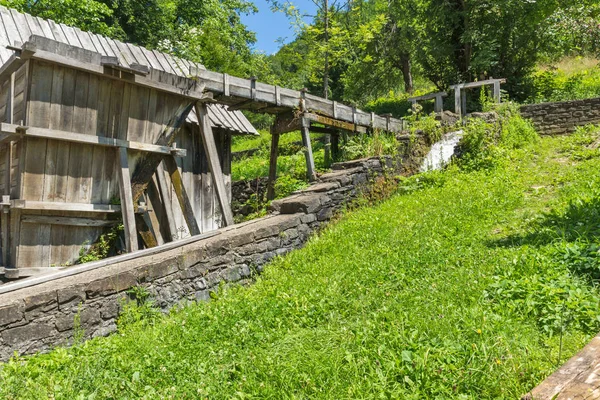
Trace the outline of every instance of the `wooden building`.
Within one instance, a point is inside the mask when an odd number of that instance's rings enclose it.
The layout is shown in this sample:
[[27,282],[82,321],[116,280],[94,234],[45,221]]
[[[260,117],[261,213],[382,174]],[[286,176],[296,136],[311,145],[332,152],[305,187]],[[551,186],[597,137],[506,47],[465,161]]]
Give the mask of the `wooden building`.
[[126,252],[155,246],[187,236],[209,231],[233,223],[230,205],[230,144],[232,134],[257,134],[239,110],[245,109],[278,115],[273,130],[272,171],[276,171],[278,134],[301,128],[305,142],[309,177],[314,178],[309,130],[313,125],[349,130],[382,129],[397,132],[403,129],[402,121],[380,116],[297,91],[209,71],[202,66],[167,54],[118,41],[0,7],[0,189],[2,196],[0,219],[0,234],[3,266],[7,276],[18,277],[47,272],[49,267],[76,263],[82,249],[97,241],[102,232],[123,221]]
[[[138,75],[138,71],[121,67],[111,59],[105,59],[83,48],[82,43],[104,38],[0,7],[2,26],[0,32],[0,55],[3,65],[0,71],[0,116],[2,136],[0,147],[0,190],[3,195],[3,212],[0,217],[3,265],[7,268],[20,268],[20,276],[38,273],[48,267],[74,264],[88,245],[96,241],[101,233],[121,220],[123,190],[131,192],[133,215],[140,237],[133,231],[128,247],[133,250],[216,229],[223,225],[221,209],[200,135],[193,100],[180,95],[177,85],[186,84],[171,70]],[[208,104],[206,109],[226,187],[226,194],[230,200],[230,152],[231,134],[258,134],[240,111],[228,111],[224,105]],[[73,62],[96,58],[104,76],[49,59],[28,58],[27,50],[15,48],[24,37],[39,55],[70,57]],[[153,170],[136,179],[135,172],[150,163]],[[162,82],[168,82],[175,89],[171,93],[159,89]],[[163,65],[181,62],[163,54]],[[135,84],[135,76],[144,76],[149,84]],[[193,217],[193,221],[186,220],[186,212]],[[120,181],[129,188],[119,188]]]

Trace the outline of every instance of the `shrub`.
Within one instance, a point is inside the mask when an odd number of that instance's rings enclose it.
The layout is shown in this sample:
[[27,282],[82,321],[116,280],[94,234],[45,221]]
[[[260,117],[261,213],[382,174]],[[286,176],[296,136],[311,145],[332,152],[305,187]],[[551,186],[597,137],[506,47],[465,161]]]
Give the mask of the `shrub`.
[[532,124],[520,116],[516,104],[508,103],[498,108],[498,120],[493,123],[486,122],[481,119],[473,119],[469,120],[463,130],[464,134],[456,152],[457,156],[456,163],[465,170],[476,170],[493,168],[499,164],[505,151],[520,148],[525,145],[536,141],[539,137]]
[[528,101],[533,103],[563,101],[600,97],[600,67],[596,67],[588,70],[571,74],[554,69],[539,72],[533,76],[533,93]]
[[367,157],[387,155],[395,155],[398,150],[399,145],[395,137],[396,135],[376,130],[372,133],[368,134],[357,134],[349,138],[346,144],[341,146],[342,156],[343,160],[350,160]]

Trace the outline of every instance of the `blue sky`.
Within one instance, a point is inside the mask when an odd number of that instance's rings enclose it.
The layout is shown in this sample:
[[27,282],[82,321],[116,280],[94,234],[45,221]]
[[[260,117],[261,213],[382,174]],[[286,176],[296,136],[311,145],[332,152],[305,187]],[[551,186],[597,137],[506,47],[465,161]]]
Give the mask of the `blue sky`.
[[[283,39],[286,44],[294,39],[295,33],[288,19],[284,13],[280,12],[272,12],[269,5],[266,0],[253,0],[259,11],[255,14],[246,16],[242,14],[242,22],[247,26],[249,30],[256,32],[257,41],[254,47],[256,50],[263,51],[267,54],[271,54],[276,52],[280,46],[277,39]],[[300,10],[301,14],[314,15],[316,7],[311,0],[292,0],[293,4]],[[305,18],[306,22],[310,22],[312,18]]]

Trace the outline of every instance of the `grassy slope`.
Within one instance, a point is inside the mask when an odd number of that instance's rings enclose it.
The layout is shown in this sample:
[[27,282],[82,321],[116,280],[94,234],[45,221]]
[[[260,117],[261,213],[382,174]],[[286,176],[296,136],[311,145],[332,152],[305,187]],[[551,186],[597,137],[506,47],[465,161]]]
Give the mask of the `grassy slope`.
[[[235,138],[232,144],[232,151],[237,152],[252,149],[260,149],[257,153],[252,156],[232,161],[232,180],[236,181],[268,176],[271,140],[271,135],[263,131],[259,137],[247,137],[241,136]],[[280,136],[279,146],[280,152],[278,158],[278,175],[289,175],[299,179],[304,179],[306,173],[305,158],[302,152],[301,140],[302,140],[300,132],[290,132]],[[324,152],[322,143],[318,142],[319,134],[311,134],[311,140],[317,170],[324,169]]]
[[[407,398],[517,398],[549,374],[558,365],[559,337],[545,332],[546,322],[532,311],[529,302],[547,305],[557,301],[551,278],[548,287],[528,285],[550,275],[598,306],[598,294],[554,259],[555,250],[570,238],[549,240],[533,227],[535,217],[552,208],[563,211],[572,200],[584,198],[599,186],[599,158],[576,162],[558,150],[574,139],[545,138],[535,147],[515,152],[505,167],[489,172],[462,173],[452,170],[435,176],[435,186],[396,196],[380,205],[348,213],[342,221],[328,228],[305,248],[273,263],[252,287],[225,290],[216,301],[189,307],[153,323],[125,326],[118,335],[88,342],[68,350],[58,349],[50,354],[11,361],[0,373],[0,398],[86,398],[92,394],[99,398],[197,398]],[[597,325],[585,327],[566,320],[561,362],[568,358],[590,338]],[[498,295],[504,278],[520,283],[530,301]]]

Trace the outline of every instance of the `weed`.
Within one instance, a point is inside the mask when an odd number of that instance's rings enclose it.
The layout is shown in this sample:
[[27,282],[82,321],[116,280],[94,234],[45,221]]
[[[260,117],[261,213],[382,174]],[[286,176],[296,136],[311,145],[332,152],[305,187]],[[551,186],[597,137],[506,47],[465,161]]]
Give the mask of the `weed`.
[[106,258],[113,249],[118,237],[123,230],[123,223],[118,223],[108,232],[104,234],[100,235],[96,243],[89,247],[89,242],[84,243],[79,253],[79,258],[77,262],[79,264],[100,260]]
[[573,355],[599,330],[598,319],[600,294],[594,284],[596,263],[593,245],[599,241],[600,157],[564,163],[558,161],[571,138],[549,137],[509,150],[504,147],[498,156],[499,169],[467,170],[452,165],[447,169],[400,181],[405,190],[374,206],[350,210],[335,224],[330,225],[301,249],[274,260],[251,287],[219,289],[213,301],[189,306],[148,323],[137,316],[111,337],[94,339],[74,349],[57,349],[47,354],[14,358],[0,369],[0,398],[71,398],[95,396],[99,398],[353,398],[455,398],[478,399],[518,398],[555,370],[556,365]]
[[118,329],[123,332],[129,330],[134,330],[141,326],[153,325],[161,315],[160,310],[156,307],[154,302],[151,298],[150,294],[146,288],[142,286],[134,286],[126,292],[130,297],[130,301],[123,300],[121,304],[121,311],[117,323]]

